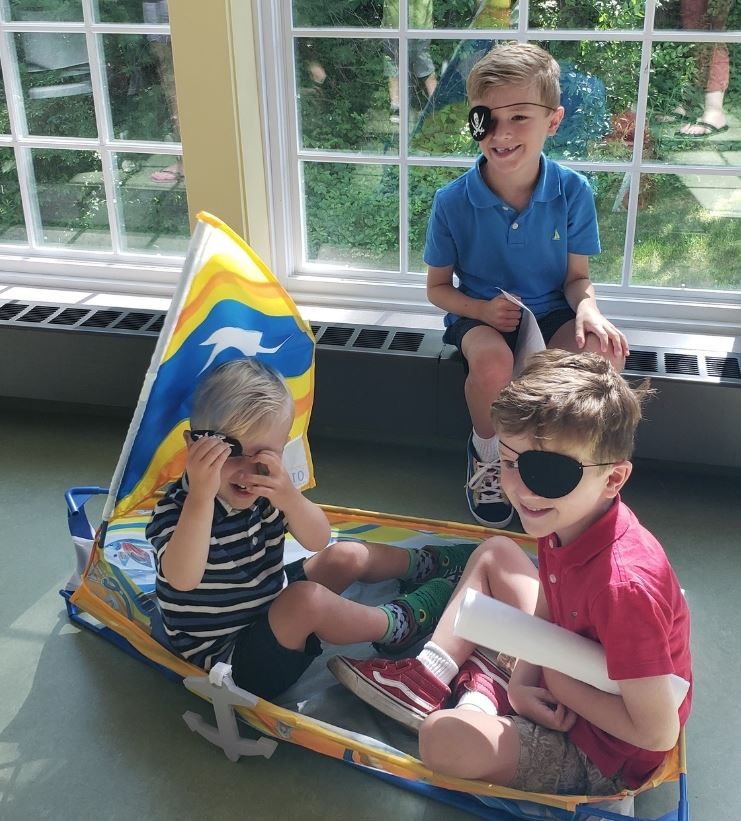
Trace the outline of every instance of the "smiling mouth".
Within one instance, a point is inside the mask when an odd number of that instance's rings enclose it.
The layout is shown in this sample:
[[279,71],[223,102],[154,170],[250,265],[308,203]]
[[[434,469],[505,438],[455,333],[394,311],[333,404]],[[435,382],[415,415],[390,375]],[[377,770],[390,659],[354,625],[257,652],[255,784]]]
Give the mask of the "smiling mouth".
[[512,153],[517,150],[520,146],[515,146],[513,147],[496,147],[492,149],[495,155],[505,156]]
[[524,504],[522,506],[525,512],[533,515],[537,515],[542,514],[551,510],[551,507],[544,507],[534,508]]

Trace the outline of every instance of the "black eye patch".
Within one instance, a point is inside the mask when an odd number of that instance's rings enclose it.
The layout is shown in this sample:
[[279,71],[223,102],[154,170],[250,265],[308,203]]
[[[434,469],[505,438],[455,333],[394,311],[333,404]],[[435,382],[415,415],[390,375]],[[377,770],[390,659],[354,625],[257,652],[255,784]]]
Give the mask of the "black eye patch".
[[612,462],[591,464],[584,464],[569,456],[550,451],[532,450],[519,453],[503,442],[503,446],[518,457],[513,465],[518,471],[523,484],[534,493],[544,498],[553,499],[565,497],[573,491],[581,482],[584,468],[612,465]]
[[193,441],[208,437],[212,437],[220,439],[231,447],[231,451],[229,458],[241,456],[243,452],[241,443],[236,439],[225,435],[217,431],[204,429],[205,430],[190,430],[190,436]]
[[475,106],[470,109],[468,113],[468,124],[469,130],[473,139],[478,142],[482,141],[492,126],[493,119],[492,112],[500,109],[504,109],[516,107],[534,106],[538,108],[542,108],[552,112],[553,108],[544,104],[532,102],[520,102],[492,108],[482,105]]

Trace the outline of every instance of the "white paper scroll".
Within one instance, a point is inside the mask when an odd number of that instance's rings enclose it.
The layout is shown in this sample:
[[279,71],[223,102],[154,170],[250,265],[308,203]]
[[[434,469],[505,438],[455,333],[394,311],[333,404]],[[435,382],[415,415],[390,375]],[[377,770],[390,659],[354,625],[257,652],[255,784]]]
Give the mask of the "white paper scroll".
[[[604,651],[600,644],[552,623],[526,613],[516,608],[469,588],[462,603],[454,625],[455,634],[477,644],[522,659],[536,665],[554,669],[609,693],[619,694],[618,684],[608,677]],[[681,704],[689,688],[689,683],[680,677],[672,674],[671,681],[677,707]]]
[[522,311],[518,336],[514,351],[514,363],[513,378],[517,378],[524,367],[530,354],[545,349],[546,345],[534,314],[527,306],[516,297],[500,288],[502,294],[510,301],[520,307]]

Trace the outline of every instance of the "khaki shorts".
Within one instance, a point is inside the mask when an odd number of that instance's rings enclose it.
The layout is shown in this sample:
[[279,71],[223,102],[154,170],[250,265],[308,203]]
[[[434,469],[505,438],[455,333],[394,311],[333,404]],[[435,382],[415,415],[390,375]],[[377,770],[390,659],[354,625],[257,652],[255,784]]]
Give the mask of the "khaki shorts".
[[556,794],[599,795],[609,796],[620,792],[626,788],[618,775],[611,778],[604,776],[579,748],[571,742],[566,734],[545,728],[519,716],[509,716],[519,732],[521,747],[519,763],[514,779],[508,786],[524,791]]

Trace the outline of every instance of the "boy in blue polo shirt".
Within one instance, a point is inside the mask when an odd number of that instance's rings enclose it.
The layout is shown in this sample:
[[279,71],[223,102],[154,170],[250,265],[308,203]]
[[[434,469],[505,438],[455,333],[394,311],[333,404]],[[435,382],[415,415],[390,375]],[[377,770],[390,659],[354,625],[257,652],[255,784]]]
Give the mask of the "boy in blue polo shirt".
[[600,353],[619,371],[623,369],[629,346],[624,335],[600,313],[588,271],[588,257],[601,251],[593,193],[585,177],[546,158],[542,152],[546,139],[556,133],[565,111],[560,104],[559,65],[546,51],[532,44],[511,42],[497,46],[473,66],[466,83],[470,103],[469,128],[482,152],[471,169],[435,194],[423,258],[428,265],[427,298],[446,312],[444,341],[460,349],[466,371],[465,396],[473,428],[467,447],[467,502],[474,518],[486,526],[507,527],[514,511],[501,491],[497,433],[491,420],[490,407],[512,378],[521,310],[503,291],[515,296],[534,313],[547,347]]

